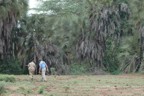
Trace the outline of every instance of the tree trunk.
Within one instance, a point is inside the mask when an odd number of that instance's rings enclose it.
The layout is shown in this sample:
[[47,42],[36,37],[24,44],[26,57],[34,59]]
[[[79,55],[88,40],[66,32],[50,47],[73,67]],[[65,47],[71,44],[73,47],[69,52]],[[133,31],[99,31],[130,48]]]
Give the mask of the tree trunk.
[[144,65],[142,61],[143,61],[143,57],[144,53],[143,55],[144,51],[144,27],[141,27],[140,30],[140,51],[139,58],[139,62],[137,63],[136,72],[140,70],[141,72],[144,68]]
[[16,16],[14,12],[13,13],[11,9],[9,12],[8,10],[8,15],[9,16],[0,18],[0,59],[9,58],[10,58],[11,55],[12,57],[12,42],[11,33],[13,28],[16,24],[16,20],[15,17],[16,19],[15,15]]

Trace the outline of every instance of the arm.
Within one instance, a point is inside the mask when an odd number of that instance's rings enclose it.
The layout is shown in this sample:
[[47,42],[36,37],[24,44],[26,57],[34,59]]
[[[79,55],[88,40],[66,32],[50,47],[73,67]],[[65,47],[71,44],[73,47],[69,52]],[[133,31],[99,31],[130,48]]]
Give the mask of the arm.
[[48,67],[46,63],[46,71],[48,71]]
[[37,75],[37,68],[35,63],[35,72]]
[[34,65],[35,69],[37,68],[36,65],[37,64]]
[[24,66],[28,66],[29,68],[30,64]]
[[40,75],[41,68],[39,66],[39,73]]
[[40,63],[39,66],[39,73],[40,75],[41,68]]

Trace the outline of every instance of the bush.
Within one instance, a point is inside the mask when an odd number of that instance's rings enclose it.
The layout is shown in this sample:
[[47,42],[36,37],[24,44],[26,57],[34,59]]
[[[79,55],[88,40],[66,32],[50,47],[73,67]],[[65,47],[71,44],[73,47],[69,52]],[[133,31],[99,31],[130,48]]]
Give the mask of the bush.
[[50,67],[51,73],[52,75],[56,75],[56,71],[54,67],[52,67],[51,69]]
[[11,82],[15,82],[16,80],[14,76],[12,75],[0,75],[0,81]]
[[111,73],[113,75],[118,75],[123,73],[119,70],[117,70]]
[[104,67],[106,68],[105,71],[112,73],[118,70],[119,68],[119,64],[120,64],[119,60],[118,55],[119,54],[121,50],[117,44],[116,46],[114,42],[114,45],[113,42],[111,38],[109,38],[106,42],[107,46],[105,47],[107,47],[105,51],[105,55],[103,61]]
[[23,72],[19,61],[16,59],[10,58],[12,59],[8,59],[6,60],[0,61],[1,65],[0,63],[0,72],[6,74],[21,74]]
[[70,67],[70,74],[75,75],[80,75],[84,74],[88,72],[88,67],[89,69],[88,65],[84,64],[72,64]]

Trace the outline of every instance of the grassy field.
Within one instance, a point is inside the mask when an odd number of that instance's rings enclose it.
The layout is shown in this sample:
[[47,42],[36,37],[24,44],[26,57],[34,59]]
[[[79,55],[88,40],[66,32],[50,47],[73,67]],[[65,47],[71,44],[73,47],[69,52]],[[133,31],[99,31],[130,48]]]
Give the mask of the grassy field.
[[101,75],[81,76],[76,75],[64,76],[47,76],[47,82],[41,82],[40,79],[41,79],[40,75],[37,75],[35,76],[33,81],[31,81],[28,75],[23,75],[13,76],[16,78],[15,82],[10,82],[0,81],[4,86],[3,91],[1,87],[0,90],[0,92],[4,92],[0,95],[3,96],[144,96],[144,76],[139,74],[135,75],[134,74],[132,75]]

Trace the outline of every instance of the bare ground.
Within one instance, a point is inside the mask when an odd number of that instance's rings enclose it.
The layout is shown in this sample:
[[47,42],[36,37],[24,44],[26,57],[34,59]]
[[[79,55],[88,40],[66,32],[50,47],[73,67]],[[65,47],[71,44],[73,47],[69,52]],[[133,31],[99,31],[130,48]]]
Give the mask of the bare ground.
[[40,79],[41,79],[40,75],[37,75],[35,76],[33,81],[30,80],[28,75],[26,75],[16,76],[17,79],[15,83],[11,83],[6,86],[7,93],[4,94],[7,96],[144,96],[144,75],[136,74],[133,74],[129,75],[99,75],[81,76],[74,75],[64,76],[47,76],[47,82],[41,82]]

